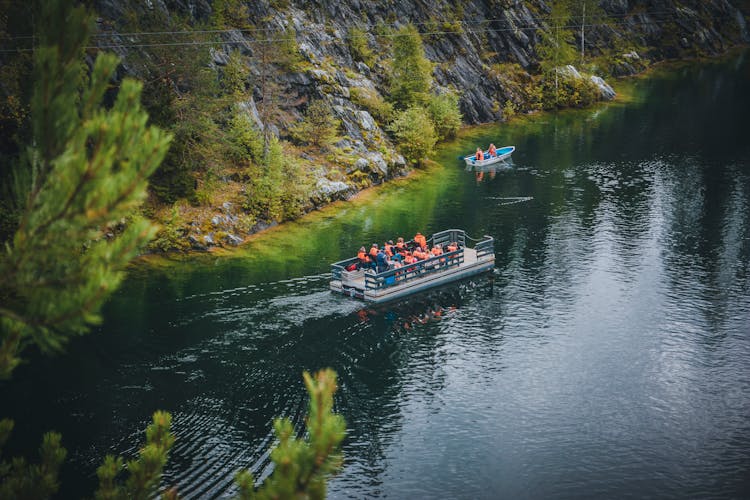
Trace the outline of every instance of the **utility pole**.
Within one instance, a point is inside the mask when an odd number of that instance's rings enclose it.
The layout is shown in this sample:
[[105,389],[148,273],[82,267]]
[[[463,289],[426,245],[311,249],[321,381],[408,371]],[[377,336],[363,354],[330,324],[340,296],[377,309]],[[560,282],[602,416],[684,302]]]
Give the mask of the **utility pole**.
[[556,95],[555,100],[555,104],[558,105],[559,103],[559,93],[558,78],[559,72],[560,54],[560,26],[559,21],[556,27],[555,53],[555,91]]
[[267,111],[266,81],[267,65],[267,48],[268,40],[261,40],[261,55],[262,59],[261,72],[261,113],[260,111],[263,130],[264,149],[263,154],[264,161],[267,162],[269,153],[270,144]]
[[585,19],[586,1],[584,0],[582,4],[582,11],[581,34],[581,65],[583,65],[584,59],[585,31],[584,27],[585,25]]

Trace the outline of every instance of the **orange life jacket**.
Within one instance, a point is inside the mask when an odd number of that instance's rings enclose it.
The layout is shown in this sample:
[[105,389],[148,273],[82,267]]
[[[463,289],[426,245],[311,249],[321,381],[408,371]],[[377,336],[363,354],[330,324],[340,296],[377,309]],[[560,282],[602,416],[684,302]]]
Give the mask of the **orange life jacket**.
[[392,245],[388,244],[385,244],[384,249],[385,252],[387,256],[392,257],[393,255]]
[[436,256],[444,254],[443,253],[443,251],[438,247],[433,247],[433,249],[431,251],[432,254]]
[[416,242],[419,246],[424,248],[427,245],[425,236],[420,234],[419,234],[414,237],[415,244]]
[[374,258],[375,257],[377,256],[378,250],[377,248],[373,247],[372,246],[369,252],[369,255]]
[[484,158],[483,152],[481,151],[477,151],[476,156],[475,154],[475,159],[478,160],[483,160]]

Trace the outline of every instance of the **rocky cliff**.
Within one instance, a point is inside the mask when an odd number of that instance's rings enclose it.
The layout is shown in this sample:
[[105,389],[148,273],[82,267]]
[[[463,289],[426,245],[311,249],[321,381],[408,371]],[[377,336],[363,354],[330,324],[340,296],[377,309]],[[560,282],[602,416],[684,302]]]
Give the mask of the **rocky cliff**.
[[[493,66],[513,63],[532,73],[538,68],[539,58],[536,49],[542,32],[552,29],[549,2],[509,0],[469,1],[424,0],[408,1],[313,0],[309,1],[246,1],[249,29],[220,32],[221,49],[210,48],[216,66],[224,65],[231,50],[240,50],[251,58],[257,86],[262,72],[261,43],[279,33],[293,31],[300,52],[309,64],[302,71],[275,75],[288,96],[328,96],[349,131],[359,138],[374,125],[351,99],[351,88],[364,88],[384,93],[387,81],[388,45],[378,35],[379,30],[408,23],[416,24],[422,33],[427,57],[436,64],[434,76],[438,86],[457,89],[461,95],[461,109],[466,123],[473,124],[503,120],[503,103],[517,98],[502,75],[493,70]],[[607,55],[620,60],[611,68],[599,68],[606,73],[622,76],[639,70],[632,61],[644,58],[648,61],[722,53],[732,46],[750,41],[745,16],[730,0],[640,0],[600,0],[601,13],[585,19],[585,49],[590,56]],[[160,12],[166,16],[187,16],[198,23],[210,20],[213,2],[206,0],[152,0],[136,7]],[[364,30],[369,47],[376,53],[372,67],[356,59],[348,42],[352,27]],[[101,0],[95,3],[103,18],[117,22],[128,16],[129,5],[115,0]],[[580,45],[579,19],[571,19],[576,47]],[[127,43],[123,43],[122,55],[127,56]],[[115,44],[124,38],[115,35]],[[100,39],[109,45],[112,40]]]
[[[250,72],[250,96],[242,105],[257,127],[285,138],[291,125],[302,118],[302,113],[310,99],[324,99],[343,124],[337,148],[347,154],[346,177],[331,176],[322,168],[313,200],[317,203],[348,196],[357,189],[403,173],[407,168],[377,114],[377,103],[387,96],[391,61],[390,49],[394,28],[413,22],[421,33],[427,58],[434,63],[435,92],[458,91],[464,123],[470,124],[503,121],[509,113],[527,112],[539,107],[533,100],[533,77],[541,72],[540,44],[545,34],[561,28],[552,14],[552,3],[541,0],[466,0],[457,2],[442,0],[309,0],[263,0],[247,2],[232,0],[150,0],[146,2],[96,0],[101,35],[96,41],[122,55],[124,71],[147,79],[132,57],[135,52],[146,58],[153,46],[194,44],[210,53],[210,66],[219,73],[235,50],[245,56]],[[586,59],[565,71],[580,78],[591,78],[605,99],[614,95],[603,79],[637,73],[656,60],[715,55],[750,40],[744,13],[730,0],[601,0],[585,15],[571,17],[563,28],[572,34],[569,44],[580,52],[582,38]],[[139,33],[122,33],[125,20],[134,15],[164,19],[179,17],[195,31],[191,37],[181,32],[156,38]],[[293,64],[283,64],[275,47],[282,42],[301,58]],[[218,10],[226,22],[214,29]],[[269,104],[279,111],[267,113]]]

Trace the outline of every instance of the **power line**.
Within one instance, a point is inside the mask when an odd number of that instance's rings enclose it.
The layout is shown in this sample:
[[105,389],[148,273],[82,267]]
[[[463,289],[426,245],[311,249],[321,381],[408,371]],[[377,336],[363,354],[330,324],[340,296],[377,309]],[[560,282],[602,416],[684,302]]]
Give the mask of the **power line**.
[[[262,44],[269,43],[288,42],[290,38],[266,38],[261,39],[234,41],[223,41],[219,40],[209,41],[190,41],[135,43],[115,43],[104,45],[94,45],[83,47],[87,50],[98,50],[124,48],[170,47],[185,46],[232,45]],[[534,26],[517,26],[506,28],[488,28],[473,30],[446,30],[422,32],[419,36],[428,36],[451,35],[526,31],[544,31],[544,27],[536,25]],[[571,29],[599,27],[621,26],[634,24],[639,25],[662,25],[672,21],[665,20],[661,21],[654,20],[642,21],[625,20],[618,22],[578,24],[571,24],[555,27],[559,29]],[[178,33],[191,34],[224,33],[234,32],[238,30],[205,30],[203,31],[182,31]],[[375,34],[375,36],[385,38],[394,38],[412,35],[408,34],[394,33]],[[33,48],[17,48],[15,49],[0,49],[1,53],[18,52],[26,52],[33,51]],[[117,32],[106,36],[127,36]],[[344,38],[352,38],[348,33]],[[549,17],[549,19],[562,19]],[[160,32],[166,34],[169,32]]]
[[[116,32],[108,33],[104,32],[92,34],[90,38],[104,38],[114,36],[151,36],[174,35],[213,34],[225,34],[238,32],[243,33],[272,32],[279,31],[274,28],[228,28],[229,29],[193,30],[150,31]],[[435,23],[444,23],[466,25],[485,24],[510,20],[505,17],[496,17],[477,21],[455,20],[448,19],[444,20],[435,19],[430,21],[414,22],[408,23],[417,26],[428,26]],[[639,15],[637,13],[627,13],[623,14],[600,14],[585,16],[590,19],[600,19],[623,18]],[[384,27],[394,28],[405,23],[368,23],[356,26],[359,28],[370,29]],[[563,17],[557,16],[540,16],[533,19],[537,21],[550,21],[560,19],[570,19],[570,16]],[[34,35],[25,34],[5,37],[9,39],[36,39],[40,37]],[[674,11],[651,11],[646,14],[653,15],[673,14]],[[317,29],[316,27],[310,26],[299,31],[303,32]],[[576,27],[581,27],[580,23]]]

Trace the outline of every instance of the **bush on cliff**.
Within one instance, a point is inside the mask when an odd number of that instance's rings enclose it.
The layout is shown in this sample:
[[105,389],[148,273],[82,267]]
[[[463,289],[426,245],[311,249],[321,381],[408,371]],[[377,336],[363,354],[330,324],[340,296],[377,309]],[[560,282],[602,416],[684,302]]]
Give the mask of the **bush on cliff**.
[[229,158],[240,165],[246,164],[249,162],[260,162],[263,157],[263,152],[264,146],[262,134],[255,126],[247,114],[238,110],[231,119],[229,125],[229,143],[228,148]]
[[354,103],[367,109],[370,114],[382,125],[387,125],[393,120],[395,113],[393,105],[384,99],[377,91],[362,87],[352,87],[350,90],[351,98]]
[[557,108],[572,107],[584,107],[592,104],[599,99],[599,94],[595,85],[587,78],[576,78],[569,75],[560,75],[557,79],[545,78],[542,82],[542,105],[544,109],[549,110]]
[[367,35],[364,29],[353,27],[349,29],[348,37],[349,47],[355,60],[358,60],[364,63],[368,66],[372,67],[375,61],[375,57],[374,53],[370,48],[367,39]]
[[406,158],[409,162],[420,165],[433,149],[437,141],[437,137],[434,126],[427,111],[423,108],[418,106],[413,106],[399,114],[391,124],[389,129],[396,139],[398,149]]
[[459,96],[454,92],[448,92],[438,95],[431,95],[427,110],[435,129],[437,140],[441,141],[455,136],[461,126],[462,118],[459,107]]
[[423,105],[428,102],[432,79],[433,64],[425,56],[424,49],[420,35],[416,27],[408,23],[393,34],[393,54],[390,90],[390,99],[398,109],[403,110],[417,104]]
[[294,124],[290,129],[290,134],[295,141],[302,144],[308,144],[313,145],[319,148],[324,148],[328,146],[336,140],[340,122],[333,114],[329,105],[324,100],[313,100],[308,105],[302,120]]
[[284,150],[292,147],[287,143],[282,142],[271,134],[268,144],[268,151],[261,162],[252,162],[247,169],[249,179],[246,186],[247,195],[243,207],[252,216],[259,220],[272,221],[282,221],[294,218],[300,214],[304,209],[305,202],[309,199],[312,189],[312,183],[309,172],[302,169],[295,157]]

